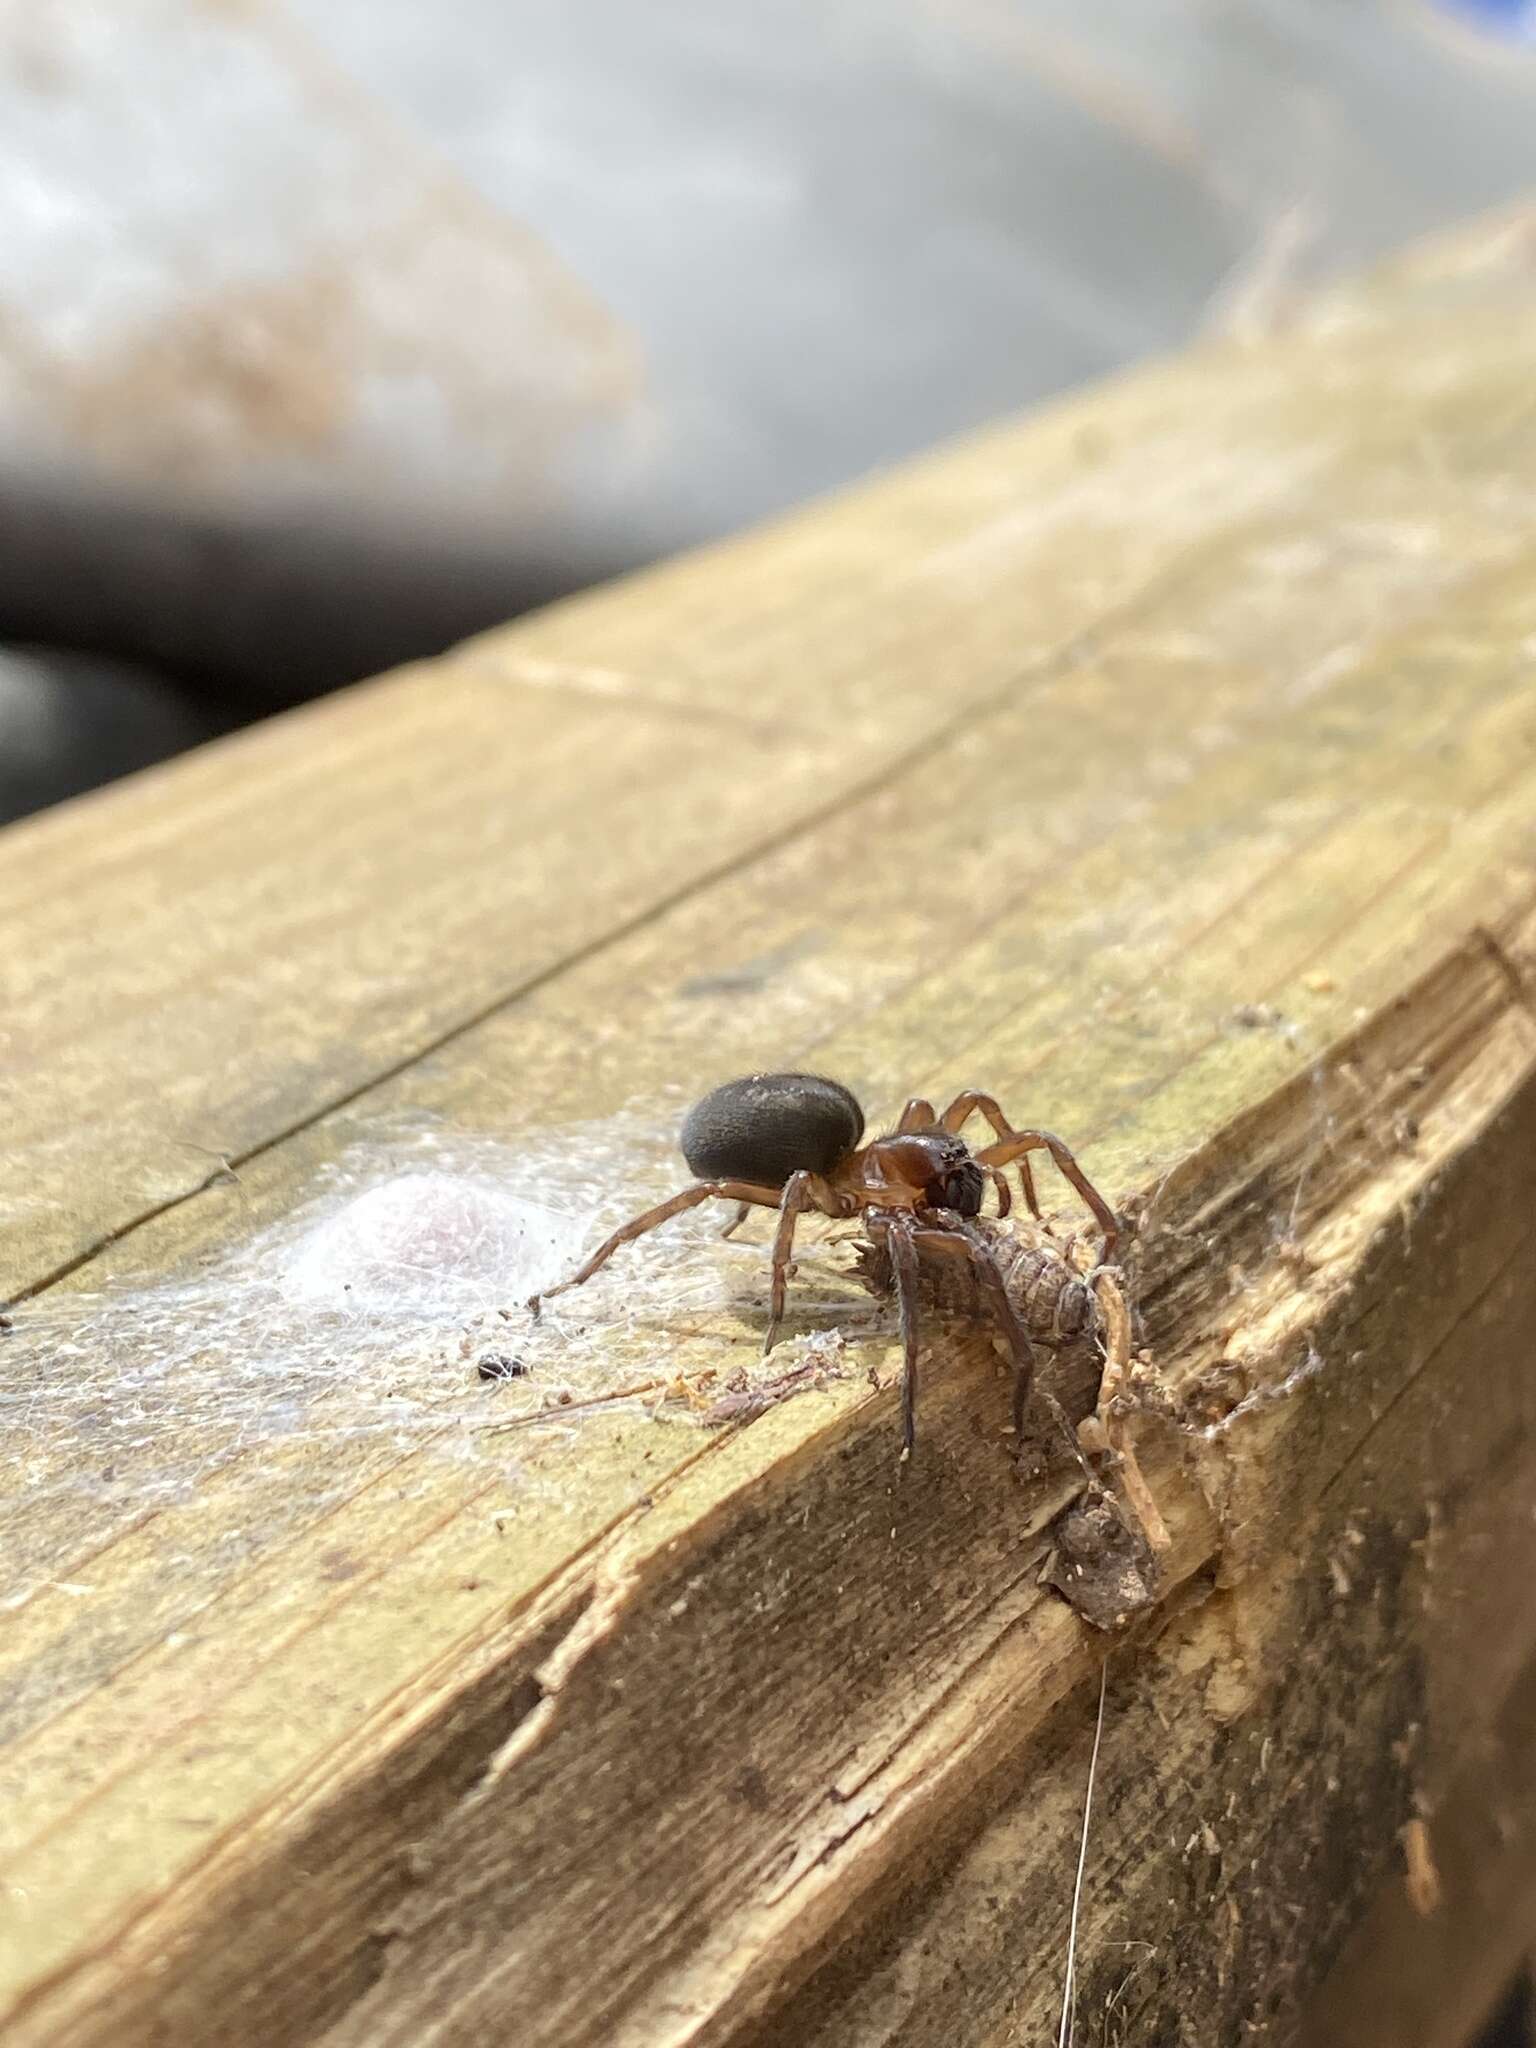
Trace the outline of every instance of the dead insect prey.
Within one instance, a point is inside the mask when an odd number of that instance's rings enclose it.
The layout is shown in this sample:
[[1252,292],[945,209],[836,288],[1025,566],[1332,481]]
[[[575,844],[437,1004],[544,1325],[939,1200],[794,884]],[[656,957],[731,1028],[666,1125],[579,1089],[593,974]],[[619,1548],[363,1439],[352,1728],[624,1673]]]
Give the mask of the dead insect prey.
[[[974,1312],[990,1314],[1002,1335],[1014,1370],[1013,1416],[1020,1431],[1035,1379],[1035,1341],[1055,1344],[1088,1331],[1096,1322],[1095,1277],[1110,1268],[1118,1241],[1118,1221],[1060,1138],[1040,1129],[1013,1129],[992,1096],[968,1089],[940,1114],[923,1098],[909,1100],[893,1132],[862,1145],[864,1112],[850,1091],[835,1081],[805,1073],[756,1074],[727,1083],[697,1102],[683,1123],[680,1145],[696,1182],[620,1227],[567,1279],[531,1298],[528,1307],[589,1279],[622,1246],[683,1211],[715,1198],[739,1205],[731,1230],[754,1205],[775,1209],[779,1219],[772,1249],[771,1307],[764,1352],[772,1349],[782,1318],[797,1218],[809,1211],[861,1224],[871,1278],[888,1274],[898,1300],[904,1355],[903,1444],[909,1453],[915,1440],[920,1298],[925,1271],[948,1268]],[[1043,1230],[1017,1243],[980,1215],[987,1186],[994,1188],[1000,1217],[1009,1215],[1013,1198],[1003,1169],[1016,1164],[1030,1215],[1041,1217],[1028,1155],[1046,1151],[1092,1212],[1102,1235],[1089,1273],[1071,1263]],[[973,1153],[958,1133],[978,1113],[991,1126],[994,1141]]]

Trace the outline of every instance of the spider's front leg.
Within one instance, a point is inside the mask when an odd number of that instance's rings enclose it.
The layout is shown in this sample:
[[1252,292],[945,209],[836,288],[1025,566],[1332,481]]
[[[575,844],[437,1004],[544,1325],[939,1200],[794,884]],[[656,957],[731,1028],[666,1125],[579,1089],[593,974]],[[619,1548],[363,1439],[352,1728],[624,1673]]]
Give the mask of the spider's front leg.
[[[896,1127],[895,1136],[924,1132],[937,1128],[956,1136],[970,1110],[969,1105],[978,1108],[990,1103],[994,1113],[993,1126],[999,1137],[1012,1134],[989,1097],[980,1097],[973,1091],[957,1098],[940,1120],[931,1101],[918,1097],[910,1098],[904,1107]],[[1012,1196],[1008,1181],[1000,1169],[986,1169],[997,1196],[998,1216],[1006,1218],[1012,1211]],[[1041,1218],[1028,1161],[1020,1161],[1020,1177],[1026,1199],[1036,1219]],[[958,1106],[962,1112],[954,1115]]]
[[919,1250],[928,1249],[970,1260],[981,1291],[1007,1344],[1014,1369],[1014,1426],[1019,1435],[1034,1381],[1034,1347],[1007,1291],[1003,1275],[984,1238],[965,1220],[945,1212],[923,1211],[917,1216],[902,1211],[883,1215],[876,1226],[884,1233],[896,1289],[904,1357],[903,1400],[903,1460],[909,1458],[915,1444],[915,1409],[918,1386],[918,1344]]
[[879,1221],[886,1239],[896,1290],[904,1360],[902,1405],[903,1463],[909,1460],[915,1445],[915,1410],[918,1387],[918,1256],[916,1248],[917,1227],[911,1213],[897,1212],[884,1215]]
[[1052,1133],[1037,1129],[1015,1131],[974,1155],[983,1167],[1003,1167],[1023,1159],[1028,1152],[1042,1149],[1048,1151],[1058,1169],[1080,1195],[1100,1226],[1103,1236],[1098,1263],[1105,1266],[1113,1265],[1119,1237],[1119,1223],[1113,1212],[1083,1171],[1066,1144]]
[[933,1104],[925,1098],[914,1097],[907,1100],[896,1126],[896,1136],[926,1130],[936,1126],[938,1121]]
[[1043,1388],[1035,1389],[1035,1349],[1008,1289],[1002,1272],[987,1240],[967,1218],[925,1216],[915,1238],[919,1248],[928,1246],[970,1260],[980,1290],[991,1309],[996,1324],[1007,1342],[1014,1370],[1012,1421],[1017,1455],[1022,1455],[1024,1426],[1030,1401],[1037,1390],[1067,1446],[1092,1485],[1098,1483],[1083,1454],[1075,1431],[1056,1398]]
[[[957,1136],[972,1114],[981,1114],[989,1124],[997,1141],[1004,1142],[1016,1135],[994,1097],[978,1090],[964,1090],[953,1099],[938,1120],[941,1128]],[[1016,1161],[1027,1207],[1035,1221],[1043,1223],[1031,1166],[1026,1154],[1020,1154]],[[984,1159],[986,1154],[978,1154],[978,1159]],[[1008,1214],[1006,1207],[1001,1213]]]
[[1016,1433],[1020,1433],[1033,1387],[1036,1360],[1033,1344],[1008,1291],[1002,1272],[986,1240],[965,1218],[925,1215],[916,1236],[918,1245],[968,1259],[975,1274],[979,1289],[1008,1348],[1014,1371],[1013,1422]]

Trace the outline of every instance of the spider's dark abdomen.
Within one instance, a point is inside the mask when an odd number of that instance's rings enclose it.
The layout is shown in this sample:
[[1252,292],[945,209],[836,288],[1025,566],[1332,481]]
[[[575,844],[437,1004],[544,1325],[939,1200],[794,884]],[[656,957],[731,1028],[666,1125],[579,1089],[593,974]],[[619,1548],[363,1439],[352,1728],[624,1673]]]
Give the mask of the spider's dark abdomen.
[[692,1172],[700,1179],[741,1179],[779,1188],[799,1169],[825,1175],[858,1146],[864,1127],[863,1111],[850,1091],[835,1081],[810,1074],[755,1074],[721,1085],[695,1105],[684,1121],[680,1146]]

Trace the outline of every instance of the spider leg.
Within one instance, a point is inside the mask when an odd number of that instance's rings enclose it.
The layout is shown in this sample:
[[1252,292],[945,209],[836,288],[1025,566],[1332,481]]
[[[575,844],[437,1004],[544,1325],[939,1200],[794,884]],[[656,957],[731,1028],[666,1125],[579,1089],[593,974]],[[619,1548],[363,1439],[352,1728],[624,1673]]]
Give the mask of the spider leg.
[[995,1168],[983,1169],[994,1186],[998,1201],[998,1217],[1005,1218],[1011,1213],[1012,1199],[1010,1186],[1001,1169]]
[[749,1202],[743,1201],[738,1206],[736,1212],[731,1221],[726,1224],[720,1233],[721,1239],[729,1239],[746,1219],[752,1206]]
[[1049,1152],[1058,1169],[1073,1186],[1092,1212],[1103,1233],[1099,1264],[1112,1265],[1119,1236],[1119,1224],[1110,1208],[1083,1172],[1068,1147],[1054,1134],[1036,1129],[1013,1132],[1010,1136],[984,1148],[974,1156],[982,1166],[1006,1166],[1032,1150],[1045,1149]]
[[980,1113],[984,1116],[999,1139],[1005,1138],[1013,1132],[995,1098],[980,1091],[964,1090],[951,1101],[938,1120],[940,1128],[953,1134],[958,1134],[972,1114]]
[[914,1097],[906,1103],[896,1127],[897,1135],[930,1128],[936,1124],[936,1115],[933,1104],[926,1099]]
[[902,1405],[903,1462],[909,1460],[915,1445],[915,1411],[918,1388],[918,1259],[915,1245],[916,1227],[910,1214],[894,1213],[882,1219],[896,1286],[904,1361]]
[[1028,1407],[1032,1395],[1037,1395],[1049,1413],[1087,1479],[1097,1488],[1097,1479],[1083,1454],[1073,1426],[1053,1394],[1034,1385],[1035,1350],[1006,1286],[1004,1276],[987,1241],[967,1219],[957,1218],[950,1225],[925,1227],[917,1233],[917,1242],[968,1257],[999,1328],[1008,1343],[1014,1366],[1012,1421],[1016,1444],[1021,1447]]
[[769,1324],[764,1345],[764,1356],[773,1350],[784,1311],[788,1273],[797,1219],[805,1212],[815,1209],[835,1218],[844,1215],[845,1210],[819,1175],[802,1170],[791,1175],[774,1204],[779,1208],[779,1219],[772,1250],[772,1271]]
[[1009,1295],[1001,1269],[982,1235],[968,1227],[967,1220],[956,1217],[952,1223],[925,1225],[918,1234],[919,1244],[939,1246],[969,1259],[980,1290],[1007,1345],[1014,1368],[1013,1419],[1016,1432],[1020,1431],[1032,1389],[1035,1367],[1034,1346]]
[[680,1213],[711,1199],[733,1200],[745,1205],[779,1206],[780,1190],[747,1182],[731,1180],[701,1181],[637,1216],[612,1233],[582,1265],[566,1279],[529,1297],[526,1305],[537,1316],[544,1300],[586,1282],[622,1245],[646,1233]]
[[[981,1114],[989,1124],[997,1140],[1004,1143],[1015,1135],[995,1097],[977,1090],[964,1090],[951,1101],[939,1119],[939,1127],[957,1136],[972,1114]],[[1020,1154],[1016,1161],[1027,1207],[1035,1221],[1043,1221],[1031,1168],[1025,1155]]]

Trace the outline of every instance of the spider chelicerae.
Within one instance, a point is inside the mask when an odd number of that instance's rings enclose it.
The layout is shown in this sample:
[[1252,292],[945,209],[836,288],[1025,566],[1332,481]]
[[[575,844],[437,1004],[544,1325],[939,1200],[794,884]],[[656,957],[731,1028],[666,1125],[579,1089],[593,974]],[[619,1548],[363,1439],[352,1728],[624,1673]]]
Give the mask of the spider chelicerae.
[[[783,1315],[796,1223],[807,1212],[860,1223],[867,1238],[889,1258],[898,1300],[904,1359],[902,1418],[904,1455],[913,1450],[918,1376],[919,1258],[964,1259],[1007,1344],[1014,1371],[1013,1422],[1020,1431],[1033,1384],[1035,1351],[989,1240],[976,1224],[989,1183],[996,1192],[999,1214],[1007,1216],[1013,1198],[1003,1169],[1016,1164],[1028,1210],[1040,1218],[1029,1155],[1046,1151],[1089,1208],[1102,1232],[1097,1265],[1111,1266],[1120,1234],[1117,1219],[1061,1140],[1045,1130],[1012,1128],[994,1097],[978,1090],[964,1090],[939,1114],[926,1098],[909,1099],[893,1132],[863,1145],[865,1114],[853,1094],[839,1082],[805,1073],[753,1074],[718,1087],[694,1106],[681,1127],[681,1148],[695,1182],[616,1229],[573,1274],[527,1303],[536,1315],[544,1300],[587,1281],[619,1248],[686,1210],[715,1199],[739,1205],[727,1235],[755,1205],[777,1210],[779,1220],[772,1246],[770,1318],[763,1350],[772,1351]],[[959,1134],[974,1114],[990,1125],[994,1140],[974,1153]]]

